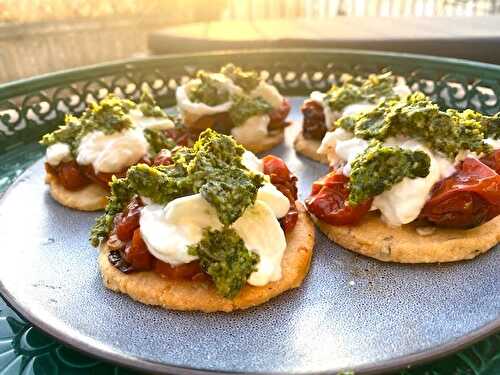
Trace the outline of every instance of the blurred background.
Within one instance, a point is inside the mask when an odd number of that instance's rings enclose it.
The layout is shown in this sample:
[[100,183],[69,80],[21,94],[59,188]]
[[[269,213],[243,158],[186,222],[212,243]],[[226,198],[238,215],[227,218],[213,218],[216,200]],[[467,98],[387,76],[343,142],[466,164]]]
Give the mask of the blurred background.
[[[364,17],[364,23],[374,23],[382,17],[399,18],[447,18],[452,19],[475,18],[482,20],[500,14],[500,1],[492,0],[85,0],[0,0],[0,83],[48,72],[124,58],[144,56],[151,53],[165,53],[176,52],[175,41],[161,38],[148,45],[148,39],[154,31],[166,28],[174,28],[180,25],[198,24],[198,29],[181,29],[189,36],[215,37],[207,31],[209,23],[220,22],[232,25],[244,25],[266,20],[297,20],[313,22],[321,20],[329,25],[342,24],[343,20]],[[262,32],[272,39],[275,30],[278,35],[284,27],[277,25],[269,26]],[[354,23],[352,28],[341,27],[344,40],[350,36],[356,37],[356,28]],[[231,35],[234,28],[226,27],[218,31],[222,39]],[[428,31],[427,26],[421,27],[418,23],[413,26],[412,33]],[[299,33],[311,34],[287,22],[288,27]],[[453,27],[463,33],[461,22],[455,22]],[[397,34],[402,27],[395,24],[390,31]],[[469,26],[472,37],[477,26]],[[333,38],[336,30],[325,30]],[[441,27],[452,32],[449,25]],[[325,35],[314,35],[321,39]],[[254,27],[249,34],[256,32]],[[484,25],[481,20],[477,25]]]

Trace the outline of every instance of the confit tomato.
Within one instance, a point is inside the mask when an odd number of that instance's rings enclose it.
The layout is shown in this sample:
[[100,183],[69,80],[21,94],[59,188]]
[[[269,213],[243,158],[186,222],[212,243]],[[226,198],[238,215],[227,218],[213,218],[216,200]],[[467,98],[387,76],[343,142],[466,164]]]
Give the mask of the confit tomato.
[[164,149],[158,153],[154,159],[153,164],[154,165],[156,166],[161,165],[168,165],[172,164],[172,154],[170,150]]
[[432,194],[422,210],[420,216],[438,226],[457,228],[470,228],[481,224],[500,214],[500,176],[492,169],[477,159],[467,157],[461,164],[455,174],[439,182],[433,187]]
[[348,205],[349,190],[348,186],[349,178],[337,171],[333,171],[313,184],[311,195],[306,199],[305,204],[309,211],[319,219],[331,225],[355,225],[364,217],[371,207],[372,199],[366,201],[355,206]]
[[80,171],[78,164],[74,161],[62,163],[56,168],[57,172],[57,177],[60,183],[68,190],[74,191],[81,189],[86,186],[90,183],[89,179]]
[[133,232],[132,240],[126,245],[123,256],[126,262],[128,262],[132,266],[134,270],[138,271],[145,270],[149,270],[153,267],[154,258],[149,252],[145,243],[142,239],[139,228],[136,228]]
[[289,113],[291,109],[291,107],[287,99],[284,99],[279,107],[272,110],[269,114],[270,122],[269,126],[269,130],[273,130],[280,129],[289,125],[285,120]]
[[134,198],[128,205],[125,211],[119,217],[115,226],[114,230],[118,238],[123,242],[130,241],[134,235],[134,231],[139,227],[140,211],[142,204],[139,198]]
[[500,150],[495,150],[494,152],[489,155],[485,157],[483,157],[480,161],[492,169],[496,171],[497,175],[498,174],[500,173]]
[[156,259],[153,266],[154,271],[163,275],[168,278],[175,279],[191,279],[196,275],[202,272],[202,271],[199,265],[199,262],[195,261],[186,264],[182,264],[177,266],[173,266],[160,260]]
[[297,177],[291,173],[283,160],[275,156],[269,155],[262,159],[263,161],[263,172],[270,177],[271,182],[281,193],[287,197],[290,203],[290,208],[288,212],[284,217],[280,219],[280,224],[286,233],[294,229],[298,219],[298,213],[295,202],[297,199],[297,189],[296,185]]

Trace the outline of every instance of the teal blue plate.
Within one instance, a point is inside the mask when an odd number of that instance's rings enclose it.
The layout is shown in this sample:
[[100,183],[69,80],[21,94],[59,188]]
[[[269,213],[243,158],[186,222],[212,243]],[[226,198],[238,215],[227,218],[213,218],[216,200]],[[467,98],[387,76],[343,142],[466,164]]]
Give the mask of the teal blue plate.
[[[172,312],[142,305],[105,289],[101,283],[95,260],[97,254],[87,243],[88,230],[97,214],[71,211],[56,204],[48,195],[43,182],[43,163],[39,161],[28,168],[4,194],[0,202],[0,235],[3,250],[0,266],[0,291],[10,304],[27,319],[57,339],[95,356],[137,369],[167,373],[280,373],[311,374],[354,370],[361,373],[381,373],[447,354],[498,330],[500,323],[500,253],[495,249],[473,261],[438,265],[403,265],[383,263],[356,255],[333,244],[319,234],[310,274],[301,288],[287,293],[258,308],[232,314],[205,314]],[[289,50],[168,57],[114,64],[58,74],[0,87],[0,152],[4,186],[41,155],[34,143],[39,135],[54,127],[65,111],[81,111],[85,100],[114,91],[134,96],[146,81],[165,107],[171,105],[176,84],[199,68],[212,69],[230,61],[263,70],[285,95],[305,95],[313,89],[325,89],[335,77],[344,72],[359,73],[376,71],[384,67],[404,76],[413,89],[421,89],[433,96],[442,106],[475,108],[490,113],[499,110],[497,101],[499,69],[488,65],[414,56],[317,50]],[[300,178],[300,197],[307,195],[311,182],[326,170],[319,164],[297,157],[290,146],[297,126],[287,130],[287,145],[278,146],[273,152],[283,157]],[[298,120],[298,106],[302,98],[294,100],[294,117]]]

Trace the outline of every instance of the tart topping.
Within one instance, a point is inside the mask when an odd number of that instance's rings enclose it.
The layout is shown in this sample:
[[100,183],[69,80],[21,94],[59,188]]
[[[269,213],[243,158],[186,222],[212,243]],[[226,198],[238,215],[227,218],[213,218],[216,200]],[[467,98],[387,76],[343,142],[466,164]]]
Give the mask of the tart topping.
[[[231,299],[246,282],[260,286],[281,278],[281,260],[286,247],[285,234],[278,219],[287,220],[286,231],[294,227],[288,218],[295,204],[296,195],[295,178],[280,159],[276,158],[261,161],[238,145],[231,138],[207,129],[192,148],[183,147],[175,149],[169,156],[165,164],[152,167],[142,164],[131,167],[126,178],[112,180],[112,194],[105,215],[99,218],[91,234],[91,241],[95,245],[108,238],[116,238],[123,243],[123,260],[133,265],[133,261],[140,262],[137,270],[149,269],[165,271],[199,261],[200,270],[211,276],[219,293]],[[111,260],[123,269],[123,264],[114,254]],[[142,254],[145,247],[151,259],[148,264]],[[261,171],[271,173],[268,178]],[[269,178],[274,184],[267,183]]]

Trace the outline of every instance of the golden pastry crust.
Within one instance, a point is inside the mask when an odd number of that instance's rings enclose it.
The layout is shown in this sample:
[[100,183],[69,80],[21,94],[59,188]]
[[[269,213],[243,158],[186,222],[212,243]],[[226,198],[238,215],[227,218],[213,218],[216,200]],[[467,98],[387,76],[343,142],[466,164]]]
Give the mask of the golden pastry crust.
[[358,226],[333,226],[313,218],[322,232],[339,245],[357,253],[383,261],[405,263],[425,263],[448,262],[471,259],[491,249],[500,241],[500,215],[476,228],[465,230],[455,229],[433,228],[432,234],[424,235],[418,235],[415,224],[410,224],[399,227],[390,227],[383,223],[377,213],[369,213]]
[[202,280],[172,280],[165,278],[154,272],[150,271],[125,274],[116,269],[108,260],[109,248],[104,244],[101,248],[99,259],[99,264],[104,285],[111,290],[127,294],[133,299],[146,304],[160,306],[167,309],[180,310],[197,310],[205,312],[213,312],[220,311],[229,312],[240,309],[244,309],[259,305],[288,290],[300,286],[309,269],[311,259],[315,233],[313,224],[302,205],[296,202],[299,213],[298,222],[292,233],[287,235],[287,247],[282,262],[282,278],[278,281],[270,283],[262,287],[256,287],[247,284],[233,300],[227,299],[217,294],[214,286],[210,281]]
[[54,176],[48,173],[46,176],[45,182],[49,185],[49,190],[52,197],[59,203],[64,206],[83,211],[95,211],[104,209],[106,207],[108,191],[102,187],[94,183],[87,186],[82,189],[75,191],[71,191],[64,188],[57,180]]
[[284,141],[284,129],[272,132],[263,140],[257,143],[241,143],[244,148],[254,153],[259,153],[271,150],[271,149],[280,144]]
[[294,147],[296,151],[305,156],[316,161],[320,162],[324,164],[328,164],[328,160],[325,154],[317,154],[317,149],[321,146],[321,141],[309,139],[304,138],[302,131],[297,135],[294,141]]

